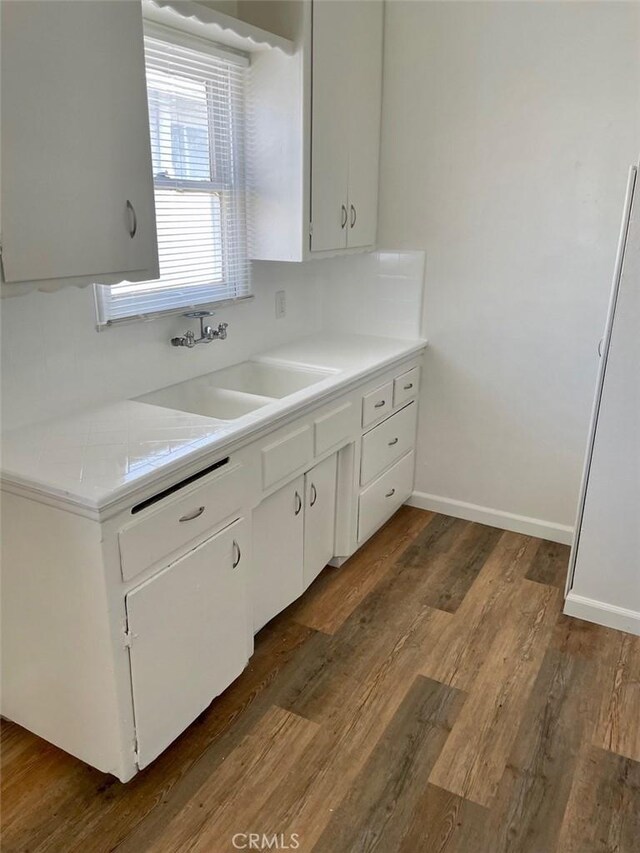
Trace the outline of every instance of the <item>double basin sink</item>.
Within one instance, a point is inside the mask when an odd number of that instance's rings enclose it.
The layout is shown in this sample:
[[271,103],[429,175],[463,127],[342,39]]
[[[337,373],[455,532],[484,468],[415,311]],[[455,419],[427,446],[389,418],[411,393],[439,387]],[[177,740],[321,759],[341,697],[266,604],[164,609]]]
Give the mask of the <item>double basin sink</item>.
[[335,371],[308,369],[251,361],[247,361],[222,370],[179,383],[135,398],[139,402],[206,416],[220,421],[231,421],[320,382],[332,375]]

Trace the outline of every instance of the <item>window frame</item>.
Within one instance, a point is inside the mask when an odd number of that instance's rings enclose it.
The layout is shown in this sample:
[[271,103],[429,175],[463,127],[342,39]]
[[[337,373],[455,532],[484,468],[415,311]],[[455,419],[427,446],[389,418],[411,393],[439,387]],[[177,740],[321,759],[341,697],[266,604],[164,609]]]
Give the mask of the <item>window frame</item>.
[[[157,279],[133,282],[125,281],[114,284],[94,283],[94,298],[98,331],[115,324],[128,323],[184,313],[189,310],[228,306],[253,299],[248,249],[246,168],[247,144],[247,81],[246,76],[243,82],[241,114],[235,109],[230,111],[228,129],[231,136],[241,140],[232,144],[231,149],[234,155],[231,159],[233,181],[164,177],[153,168],[154,197],[158,189],[194,192],[219,196],[222,222],[221,230],[222,282],[184,284],[184,293],[179,294],[181,287],[155,287],[149,286],[162,281],[162,275]],[[194,35],[184,33],[158,23],[144,20],[144,37],[180,48],[198,52],[247,69],[250,65],[249,55]],[[214,292],[209,299],[209,290],[229,290],[229,243],[234,240],[233,228],[225,227],[225,222],[231,222],[240,219],[243,232],[244,254],[233,253],[233,267],[240,256],[247,268],[240,295],[215,297]],[[125,284],[133,292],[119,295],[121,300],[128,296],[131,301],[135,301],[135,289],[140,289],[140,308],[123,314],[110,315],[109,306],[118,301],[117,288]],[[224,210],[234,193],[239,201],[232,217],[225,217]],[[163,298],[176,303],[166,307],[149,307],[154,300],[162,302]],[[211,136],[209,142],[209,157],[214,158]],[[208,127],[211,133],[213,121],[209,118]],[[161,241],[158,237],[159,255]],[[151,116],[148,108],[150,126]]]

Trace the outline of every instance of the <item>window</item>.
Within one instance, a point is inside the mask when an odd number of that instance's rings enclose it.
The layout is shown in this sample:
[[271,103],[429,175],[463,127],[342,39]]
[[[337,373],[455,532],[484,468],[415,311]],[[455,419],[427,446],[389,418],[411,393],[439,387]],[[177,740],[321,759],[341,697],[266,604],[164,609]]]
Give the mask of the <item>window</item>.
[[195,50],[181,39],[176,43],[157,36],[145,35],[145,54],[160,273],[160,278],[155,281],[96,286],[96,302],[99,326],[123,319],[248,297],[250,290],[247,253],[244,172],[244,95],[247,61],[244,56],[224,53],[216,48]]

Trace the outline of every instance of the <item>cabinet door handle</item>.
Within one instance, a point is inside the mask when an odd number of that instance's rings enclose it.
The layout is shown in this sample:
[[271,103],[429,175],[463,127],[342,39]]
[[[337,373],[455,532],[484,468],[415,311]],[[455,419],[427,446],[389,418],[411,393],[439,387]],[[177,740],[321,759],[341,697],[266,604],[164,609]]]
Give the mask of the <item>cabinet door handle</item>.
[[376,408],[376,409],[384,406],[386,402],[384,399],[379,401],[374,404],[374,408]]
[[347,208],[343,203],[341,207],[342,213],[341,229],[344,229],[346,227],[348,219],[348,215]]
[[413,388],[413,383],[408,383],[403,386],[403,390],[409,390]]
[[233,558],[232,568],[235,569],[239,565],[242,555],[240,547],[237,541],[233,539],[234,560]]
[[351,212],[351,220],[350,227],[353,229],[356,223],[357,217],[357,212],[355,207],[352,203],[350,206]]
[[317,498],[317,490],[314,484],[312,482],[310,489],[310,507],[313,507],[316,502]]
[[395,437],[395,438],[388,442],[388,446],[393,446],[397,444],[399,440],[398,437]]
[[206,507],[203,505],[179,518],[180,523],[189,521],[197,518],[202,515]]
[[134,238],[137,231],[137,217],[135,209],[133,205],[129,199],[127,199],[126,204],[127,209],[130,215],[131,223],[129,230],[129,234],[132,239]]
[[294,513],[296,517],[300,512],[302,508],[302,499],[298,491],[296,489],[295,496],[295,501],[296,501]]
[[601,338],[598,344],[598,354],[601,358],[602,356],[602,351],[604,340],[605,339]]
[[395,493],[395,488],[393,488],[388,492],[386,493],[385,497],[392,497]]

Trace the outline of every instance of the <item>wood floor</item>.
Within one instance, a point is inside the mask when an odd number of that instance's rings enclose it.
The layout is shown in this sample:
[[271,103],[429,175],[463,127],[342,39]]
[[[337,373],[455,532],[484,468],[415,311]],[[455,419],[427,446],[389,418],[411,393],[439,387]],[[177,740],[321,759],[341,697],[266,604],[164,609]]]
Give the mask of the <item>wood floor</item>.
[[406,507],[340,570],[327,569],[303,598],[259,633],[249,669],[151,766],[126,786],[92,769],[14,725],[3,725],[2,851],[203,851],[217,853],[249,848],[248,833],[266,834],[262,849],[295,849],[317,853],[405,853],[530,851],[536,853],[640,852],[640,639],[563,616],[560,607],[569,549],[552,543]]

